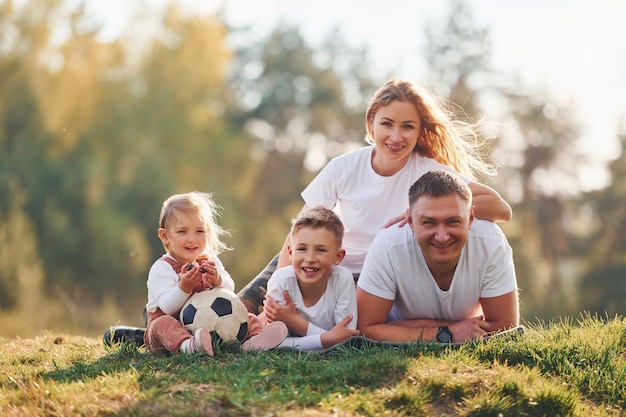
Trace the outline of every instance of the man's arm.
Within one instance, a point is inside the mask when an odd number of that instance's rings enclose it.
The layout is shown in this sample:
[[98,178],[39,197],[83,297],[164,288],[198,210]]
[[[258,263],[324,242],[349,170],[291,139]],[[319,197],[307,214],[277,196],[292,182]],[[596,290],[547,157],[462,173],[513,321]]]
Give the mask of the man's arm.
[[505,330],[519,325],[519,306],[517,289],[504,295],[490,298],[481,298],[480,302],[483,310],[484,320],[487,324],[487,328],[484,329],[488,332],[492,332]]
[[[486,299],[486,307],[490,314],[501,319],[488,322],[481,316],[471,318],[457,322],[444,320],[420,319],[404,320],[385,323],[393,304],[393,300],[388,300],[372,295],[357,286],[358,323],[357,327],[365,337],[379,341],[402,342],[413,342],[418,341],[435,342],[439,326],[448,326],[453,335],[453,342],[466,342],[481,337],[487,332],[506,329],[517,325],[516,314],[517,309],[510,305],[512,301],[517,301],[516,291],[499,297]],[[508,307],[508,313],[504,313],[504,307]],[[508,317],[512,312],[514,317]]]
[[357,295],[358,317],[357,328],[365,337],[379,341],[404,342],[412,342],[420,340],[429,341],[435,341],[438,327],[413,327],[402,325],[395,323],[385,323],[393,304],[393,300],[387,300],[369,293],[357,286]]

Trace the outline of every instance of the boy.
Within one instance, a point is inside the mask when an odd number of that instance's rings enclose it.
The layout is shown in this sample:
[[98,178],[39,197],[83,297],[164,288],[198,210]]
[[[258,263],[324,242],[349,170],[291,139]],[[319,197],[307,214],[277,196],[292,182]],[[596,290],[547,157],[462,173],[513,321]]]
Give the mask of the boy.
[[293,221],[288,248],[291,265],[277,270],[269,281],[264,310],[261,316],[265,315],[269,322],[283,321],[291,333],[279,346],[307,351],[321,350],[342,342],[360,333],[356,330],[357,318],[356,293],[352,273],[346,268],[339,266],[345,255],[345,250],[341,248],[344,229],[342,222],[332,210],[318,206],[304,211]]

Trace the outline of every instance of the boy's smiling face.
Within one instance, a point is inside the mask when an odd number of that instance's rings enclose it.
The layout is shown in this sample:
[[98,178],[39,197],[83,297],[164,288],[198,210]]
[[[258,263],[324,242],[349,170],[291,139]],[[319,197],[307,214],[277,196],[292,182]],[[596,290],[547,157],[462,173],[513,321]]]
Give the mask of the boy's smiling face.
[[331,272],[333,265],[337,265],[342,261],[346,251],[338,247],[334,234],[326,228],[322,227],[317,228],[309,227],[303,227],[291,235],[291,241],[288,247],[292,265],[301,285],[313,285],[321,282],[325,283]]

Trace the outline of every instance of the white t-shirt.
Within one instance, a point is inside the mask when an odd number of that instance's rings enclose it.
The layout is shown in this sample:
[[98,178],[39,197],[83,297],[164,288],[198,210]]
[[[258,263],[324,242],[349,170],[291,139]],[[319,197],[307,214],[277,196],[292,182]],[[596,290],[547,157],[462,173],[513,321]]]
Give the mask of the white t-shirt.
[[[173,316],[177,316],[180,310],[190,295],[181,290],[178,284],[180,280],[180,276],[167,261],[160,258],[151,266],[148,275],[147,285],[148,289],[148,301],[146,307],[148,313],[155,312],[158,306],[165,313]],[[207,259],[214,262],[222,280],[220,287],[234,291],[235,283],[217,256],[212,256]],[[164,255],[174,259],[170,254]]]
[[[376,234],[387,221],[404,213],[408,206],[408,191],[412,184],[425,173],[432,170],[442,169],[451,172],[455,171],[430,158],[423,157],[413,152],[405,166],[393,176],[381,176],[374,171],[371,163],[374,146],[365,146],[332,159],[312,181],[301,194],[307,206],[312,207],[318,205],[334,210],[343,221],[345,229],[342,247],[346,250],[346,255],[341,265],[347,267],[353,273],[360,273],[367,252]],[[468,184],[470,179],[463,178]]]
[[482,311],[478,299],[501,296],[517,289],[516,277],[511,249],[504,235],[498,226],[492,222],[475,219],[471,227],[467,243],[463,249],[449,289],[445,292],[438,287],[426,263],[414,234],[409,227],[384,229],[376,237],[369,252],[357,285],[370,294],[389,300],[395,300],[387,321],[411,319],[433,319],[459,321],[480,315]]
[[329,277],[325,291],[316,304],[308,307],[304,305],[302,294],[300,290],[295,272],[292,265],[276,270],[268,282],[267,294],[280,304],[285,304],[283,291],[287,290],[299,314],[309,322],[306,336],[288,336],[280,347],[294,347],[300,350],[310,351],[322,349],[321,334],[331,329],[340,321],[349,315],[353,316],[352,320],[346,327],[355,329],[357,324],[357,314],[356,293],[353,276],[349,270],[340,266],[334,266]]

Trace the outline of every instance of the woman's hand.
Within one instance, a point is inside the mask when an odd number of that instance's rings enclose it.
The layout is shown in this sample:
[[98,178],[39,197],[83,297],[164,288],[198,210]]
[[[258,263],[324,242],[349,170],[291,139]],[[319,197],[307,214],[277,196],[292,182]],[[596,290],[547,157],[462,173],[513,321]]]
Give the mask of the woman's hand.
[[408,223],[408,210],[403,214],[395,217],[387,221],[383,226],[383,228],[387,228],[397,223],[398,227],[402,227]]

